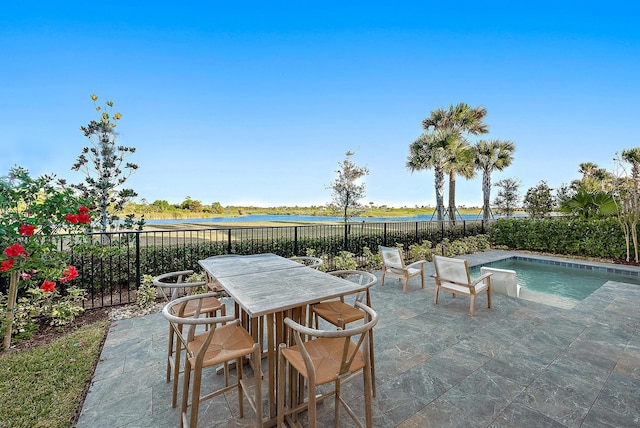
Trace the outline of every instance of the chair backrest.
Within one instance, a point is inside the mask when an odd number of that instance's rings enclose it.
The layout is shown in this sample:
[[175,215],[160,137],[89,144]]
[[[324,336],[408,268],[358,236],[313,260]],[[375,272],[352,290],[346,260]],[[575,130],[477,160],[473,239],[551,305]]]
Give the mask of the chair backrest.
[[[215,293],[206,293],[186,296],[170,301],[162,310],[163,315],[171,324],[179,339],[185,347],[188,343],[192,341],[196,333],[196,328],[203,325],[207,327],[209,333],[202,348],[206,349],[210,342],[216,325],[221,324],[228,324],[239,321],[232,315],[220,317],[200,317],[202,305],[206,298],[215,296]],[[187,305],[191,301],[197,301],[195,312],[190,316],[185,316],[185,312]],[[183,326],[188,326],[186,334],[183,334]]]
[[[357,270],[338,270],[334,271],[327,272],[328,274],[342,278],[356,283],[368,289],[377,282],[377,277],[369,272]],[[355,301],[362,302],[366,294],[366,291],[361,291],[356,294]]]
[[298,262],[305,265],[306,266],[312,268],[317,268],[323,264],[323,260],[317,257],[305,256],[295,256],[290,258],[290,259]]
[[436,278],[441,281],[462,285],[470,285],[471,281],[469,273],[467,261],[462,259],[458,259],[434,255],[433,258],[434,267],[435,267]]
[[405,269],[404,259],[403,261],[402,253],[399,248],[393,247],[389,247],[379,246],[379,252],[381,256],[383,264],[387,267],[398,269]]
[[[202,286],[206,286],[207,282],[203,281],[186,282],[185,279],[188,276],[193,274],[194,270],[186,270],[182,271],[178,271],[162,274],[153,278],[153,283],[160,291],[161,296],[168,302],[174,300],[177,296],[180,290],[188,288],[190,291]],[[170,295],[167,295],[167,290],[170,290]]]
[[[289,318],[285,318],[285,324],[292,329],[295,340],[298,346],[310,376],[312,376],[316,369],[309,354],[305,348],[306,340],[302,340],[302,337],[309,338],[330,338],[341,344],[342,350],[342,357],[338,376],[342,375],[348,372],[352,362],[363,345],[370,346],[369,334],[378,321],[378,315],[373,309],[360,302],[356,302],[354,306],[364,312],[364,323],[352,328],[333,330],[320,330],[309,328],[298,323]],[[350,346],[352,343],[351,337],[358,336],[355,346]],[[369,357],[369,351],[362,354],[367,358]]]

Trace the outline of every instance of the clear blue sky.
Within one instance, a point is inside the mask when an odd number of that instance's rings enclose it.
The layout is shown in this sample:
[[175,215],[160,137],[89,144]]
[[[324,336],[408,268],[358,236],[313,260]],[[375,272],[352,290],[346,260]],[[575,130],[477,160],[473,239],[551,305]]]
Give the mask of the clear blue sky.
[[[84,177],[69,170],[87,141],[78,128],[97,116],[89,94],[113,101],[122,118],[118,126],[120,144],[138,148],[129,160],[141,166],[127,184],[149,202],[160,198],[176,204],[189,196],[206,204],[217,201],[224,205],[321,205],[330,201],[329,186],[346,151],[355,151],[354,162],[369,168],[366,202],[396,206],[434,205],[433,171],[411,173],[404,168],[409,144],[422,133],[421,122],[433,109],[461,102],[486,107],[491,132],[486,138],[512,139],[516,144],[515,162],[505,172],[494,174],[493,181],[508,177],[522,180],[521,194],[544,179],[553,188],[577,178],[580,162],[592,162],[611,170],[616,151],[639,146],[640,90],[640,6],[634,2],[612,0],[605,3],[577,1],[420,2],[250,2],[116,2],[3,2],[0,11],[0,174],[5,175],[13,164],[24,166],[34,175],[53,173],[75,183]],[[458,203],[481,206],[481,179],[458,180]]]

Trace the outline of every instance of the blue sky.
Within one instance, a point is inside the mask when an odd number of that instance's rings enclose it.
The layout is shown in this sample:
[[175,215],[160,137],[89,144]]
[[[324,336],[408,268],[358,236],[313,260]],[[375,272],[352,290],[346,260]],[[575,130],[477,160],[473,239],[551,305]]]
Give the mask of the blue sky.
[[[126,183],[150,203],[159,198],[177,204],[189,196],[206,204],[217,201],[224,205],[298,206],[322,205],[330,201],[329,186],[346,151],[355,151],[354,162],[370,169],[364,203],[395,206],[434,205],[433,171],[410,173],[405,167],[409,144],[422,133],[421,122],[433,109],[460,102],[485,106],[491,133],[483,138],[510,139],[517,144],[513,166],[493,176],[493,181],[508,177],[522,180],[521,194],[544,179],[553,188],[577,178],[580,162],[592,162],[611,170],[616,152],[640,145],[637,128],[640,111],[640,5],[613,0],[603,4],[580,1],[546,2],[377,2],[199,2],[17,2],[2,6],[0,17],[0,174],[5,175],[13,164],[26,167],[34,175],[53,173],[75,183],[84,177],[69,170],[87,141],[78,128],[97,116],[90,95],[113,101],[123,116],[118,126],[120,143],[138,149],[130,159],[141,167]],[[468,181],[458,179],[458,203],[481,206],[481,177]]]

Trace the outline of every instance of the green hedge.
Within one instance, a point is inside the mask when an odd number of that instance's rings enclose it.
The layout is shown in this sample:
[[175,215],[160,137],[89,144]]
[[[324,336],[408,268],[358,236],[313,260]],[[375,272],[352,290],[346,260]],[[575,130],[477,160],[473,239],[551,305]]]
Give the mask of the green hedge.
[[494,245],[505,246],[512,249],[548,252],[552,253],[618,259],[626,257],[626,249],[624,235],[616,218],[586,220],[582,219],[550,218],[552,219],[500,219],[492,225],[490,232]]

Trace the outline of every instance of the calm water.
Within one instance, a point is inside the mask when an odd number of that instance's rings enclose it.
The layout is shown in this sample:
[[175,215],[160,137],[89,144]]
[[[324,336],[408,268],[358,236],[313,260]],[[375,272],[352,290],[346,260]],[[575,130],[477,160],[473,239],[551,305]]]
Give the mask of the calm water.
[[[263,215],[249,215],[233,217],[220,217],[187,219],[173,219],[147,220],[146,224],[165,224],[209,222],[221,223],[230,222],[228,223],[239,222],[310,222],[314,223],[325,222],[341,222],[343,218],[335,216],[288,215],[265,214]],[[426,215],[414,215],[416,216],[392,217],[355,217],[350,221],[355,222],[384,222],[407,221],[428,221],[435,220],[436,216]],[[462,214],[462,220],[480,220],[482,217],[476,214]]]
[[[583,300],[605,283],[611,281],[640,284],[640,278],[632,276],[603,272],[595,270],[588,270],[571,267],[559,266],[513,259],[508,259],[503,261],[489,264],[492,267],[517,271],[517,282],[524,288],[539,292],[547,293],[578,300]],[[474,276],[479,274],[479,267],[475,267],[470,270]]]

